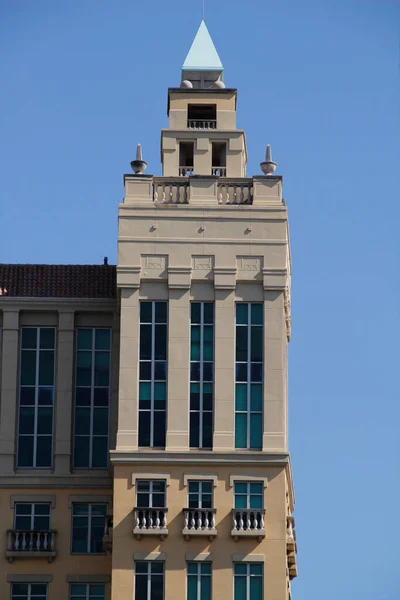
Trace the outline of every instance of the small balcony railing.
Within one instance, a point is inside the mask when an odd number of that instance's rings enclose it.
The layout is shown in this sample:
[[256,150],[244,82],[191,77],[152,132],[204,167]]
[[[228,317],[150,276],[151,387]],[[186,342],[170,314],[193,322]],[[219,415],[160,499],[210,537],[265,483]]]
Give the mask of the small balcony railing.
[[226,177],[226,167],[212,167],[212,175],[215,176],[222,177]]
[[246,178],[242,178],[240,179],[227,179],[222,182],[218,183],[218,204],[253,204],[253,181]]
[[113,527],[113,515],[105,515],[105,525],[103,538],[102,543],[104,552],[111,553],[112,549]]
[[188,128],[194,130],[215,130],[217,127],[217,121],[215,120],[198,120],[188,119]]
[[217,534],[215,519],[216,509],[204,508],[188,508],[183,509],[184,521],[184,525],[182,533],[187,541],[192,536],[206,536],[213,540]]
[[237,541],[239,537],[258,537],[260,541],[265,537],[265,520],[264,522],[265,509],[232,509],[233,524],[231,534],[233,538]]
[[52,530],[40,531],[26,530],[28,531],[8,530],[7,534],[8,538],[6,556],[10,563],[16,558],[29,557],[46,557],[50,563],[56,555],[55,541],[56,531]]
[[194,173],[194,167],[190,166],[180,166],[179,169],[179,176],[181,177],[185,177],[192,176]]
[[153,197],[154,202],[158,204],[187,204],[189,201],[189,179],[183,179],[183,175],[182,178],[154,178]]
[[134,510],[135,516],[135,524],[133,532],[137,539],[141,539],[142,536],[151,535],[158,535],[162,541],[168,534],[167,521],[167,516],[168,508],[142,508],[136,507]]

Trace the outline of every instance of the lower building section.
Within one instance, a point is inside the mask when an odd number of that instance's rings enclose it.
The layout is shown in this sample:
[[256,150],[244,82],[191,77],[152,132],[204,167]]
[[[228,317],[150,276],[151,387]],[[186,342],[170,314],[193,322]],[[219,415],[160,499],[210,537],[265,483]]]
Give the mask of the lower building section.
[[141,600],[206,600],[230,598],[237,600],[288,600],[290,592],[287,552],[288,522],[288,481],[285,467],[240,466],[240,462],[228,466],[198,465],[164,465],[114,465],[114,511],[111,529],[108,533],[108,542],[112,547],[112,600],[130,599]]
[[112,510],[112,491],[104,489],[1,489],[0,494],[0,521],[3,525],[3,534],[0,539],[0,559],[3,563],[0,585],[0,598],[15,600],[111,600],[111,557],[103,551],[103,542],[105,518]]

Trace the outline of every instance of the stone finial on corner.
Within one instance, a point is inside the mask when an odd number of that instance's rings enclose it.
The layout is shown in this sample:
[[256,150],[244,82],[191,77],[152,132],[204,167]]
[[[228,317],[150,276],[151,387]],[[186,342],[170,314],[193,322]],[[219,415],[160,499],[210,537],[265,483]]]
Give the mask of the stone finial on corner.
[[277,166],[276,162],[272,161],[272,153],[270,144],[268,144],[266,150],[266,156],[265,161],[261,162],[260,165],[264,175],[272,175],[275,171]]
[[144,173],[147,167],[147,163],[143,160],[141,144],[138,144],[137,147],[136,155],[136,159],[130,163],[132,170],[134,171],[135,175],[139,175]]

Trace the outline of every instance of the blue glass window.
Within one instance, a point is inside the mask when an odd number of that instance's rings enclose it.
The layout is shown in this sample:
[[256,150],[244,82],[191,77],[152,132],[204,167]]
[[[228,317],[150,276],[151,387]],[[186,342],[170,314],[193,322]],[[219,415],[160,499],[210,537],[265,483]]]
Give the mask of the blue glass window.
[[211,449],[213,444],[214,376],[214,303],[191,303],[191,340],[190,363],[190,447]]
[[263,304],[239,303],[236,306],[236,378],[235,401],[235,447],[239,449],[247,449],[262,450],[263,420]]
[[72,554],[99,554],[103,553],[102,541],[104,533],[105,521],[105,517],[107,513],[107,504],[82,504],[73,504],[72,511]]
[[207,562],[189,562],[187,565],[187,600],[211,600],[212,595],[211,574],[211,563]]
[[105,584],[70,584],[70,600],[106,600],[106,588]]
[[48,600],[48,587],[46,583],[13,583],[11,587],[11,600]]
[[135,600],[163,600],[164,596],[164,562],[152,561],[144,562],[144,561],[135,562]]
[[263,565],[260,563],[236,563],[234,566],[234,600],[263,600]]
[[76,362],[76,373],[74,419],[74,445],[73,464],[75,468],[106,468],[108,464],[108,440],[109,418],[111,346],[111,330],[103,328],[78,328],[76,334],[77,339]]
[[41,327],[23,327],[21,331],[21,355],[19,403],[17,465],[22,468],[51,468],[53,460],[53,433],[54,399],[55,359],[55,328]]
[[140,303],[140,349],[139,378],[139,446],[146,447],[164,448],[166,436],[167,377],[167,338],[168,334],[167,325],[167,302],[146,301]]

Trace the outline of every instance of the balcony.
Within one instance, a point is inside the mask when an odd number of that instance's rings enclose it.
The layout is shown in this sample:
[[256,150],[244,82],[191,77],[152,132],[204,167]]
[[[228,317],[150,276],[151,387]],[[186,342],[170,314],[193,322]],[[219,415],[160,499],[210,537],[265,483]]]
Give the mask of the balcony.
[[265,523],[264,521],[265,509],[232,509],[233,525],[231,534],[235,541],[242,537],[256,537],[260,542],[265,536]]
[[191,508],[183,509],[184,521],[184,526],[182,532],[185,540],[189,540],[191,536],[197,536],[208,537],[212,542],[217,535],[217,532],[215,524],[215,519],[216,509]]
[[50,564],[56,556],[55,543],[55,537],[57,532],[53,530],[43,531],[35,531],[31,530],[27,531],[8,530],[7,534],[8,536],[6,555],[7,560],[12,563],[15,558],[47,558]]
[[222,177],[226,177],[226,167],[222,167],[212,167],[212,174],[213,176]]
[[113,526],[113,515],[105,515],[105,526],[103,538],[102,543],[104,552],[108,553],[109,555],[112,551]]
[[194,173],[194,167],[190,166],[180,166],[179,169],[179,176],[181,177],[185,177],[192,176]]
[[217,127],[217,123],[216,119],[207,120],[195,119],[197,120],[192,119],[188,119],[187,125],[188,129],[195,130],[215,130]]
[[139,540],[144,536],[156,536],[160,537],[160,540],[164,540],[168,534],[167,523],[167,516],[168,508],[142,508],[136,507],[134,510],[135,526],[133,530],[134,537]]
[[[156,204],[190,204],[190,196],[191,186],[196,185],[188,177],[192,169],[188,167],[180,167],[180,173],[186,172],[186,176],[182,175],[178,177],[154,177],[153,182],[153,199]],[[221,205],[246,205],[253,204],[253,180],[248,178],[232,179],[215,180],[215,203]],[[224,168],[217,168],[222,172]],[[225,177],[222,173],[220,176]]]
[[287,555],[287,561],[290,581],[291,580],[298,576],[297,575],[297,569],[296,556],[297,552],[296,533],[294,528],[295,524],[294,517],[288,515],[287,520],[287,533],[286,537]]

